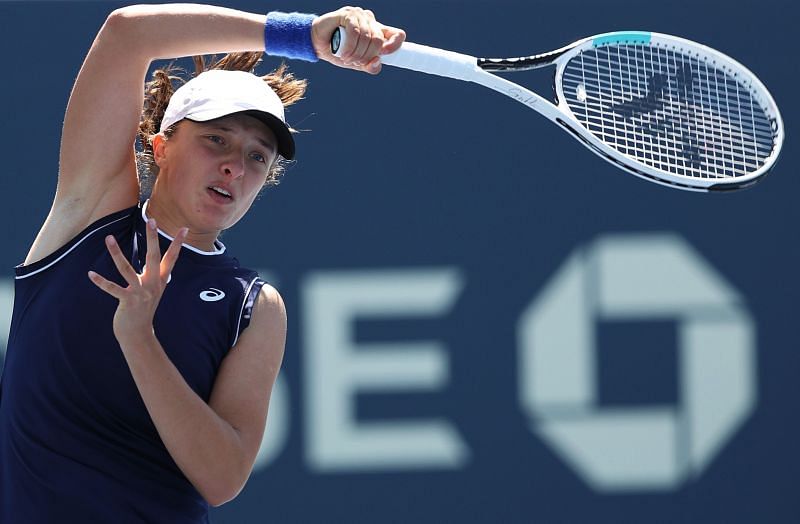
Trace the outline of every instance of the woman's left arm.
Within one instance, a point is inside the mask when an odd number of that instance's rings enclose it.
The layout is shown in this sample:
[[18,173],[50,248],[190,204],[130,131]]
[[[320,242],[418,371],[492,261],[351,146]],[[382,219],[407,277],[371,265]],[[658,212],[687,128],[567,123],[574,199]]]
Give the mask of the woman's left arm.
[[177,257],[186,232],[181,230],[162,259],[158,249],[157,231],[153,220],[147,227],[148,243],[147,265],[141,276],[135,272],[111,236],[107,240],[108,248],[119,271],[129,284],[124,288],[92,272],[89,277],[100,288],[119,300],[114,322],[114,331],[146,408],[171,456],[184,474],[210,505],[218,506],[234,498],[248,479],[262,440],[271,392],[283,359],[286,328],[286,313],[281,297],[275,289],[266,285],[261,289],[250,324],[240,337],[235,347],[222,362],[208,404],[194,392],[168,357],[156,337],[152,327],[153,316]]

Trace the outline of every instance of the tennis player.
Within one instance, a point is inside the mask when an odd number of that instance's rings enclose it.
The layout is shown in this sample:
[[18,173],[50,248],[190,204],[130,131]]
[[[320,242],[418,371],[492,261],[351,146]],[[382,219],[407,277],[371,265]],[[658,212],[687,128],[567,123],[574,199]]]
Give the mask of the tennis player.
[[[276,181],[283,159],[293,159],[296,147],[283,108],[302,97],[306,85],[280,68],[263,79],[250,72],[261,53],[232,54],[174,91],[166,73],[160,72],[142,93],[147,70],[154,59],[216,53],[263,51],[286,57],[327,62],[371,73],[380,71],[380,55],[397,50],[405,33],[378,23],[370,11],[348,7],[320,16],[273,12],[265,16],[205,5],[136,5],[113,11],[100,30],[82,66],[69,101],[64,122],[57,189],[52,207],[23,264],[16,268],[15,303],[0,396],[0,520],[4,523],[207,523],[209,508],[233,499],[244,487],[263,437],[271,389],[281,365],[286,329],[285,309],[278,293],[228,253],[217,237],[243,217],[263,187]],[[154,182],[149,199],[141,203],[134,144],[139,126]],[[350,44],[340,59],[331,55],[328,42],[337,26],[344,27]],[[148,162],[138,162],[140,171],[148,171]]]

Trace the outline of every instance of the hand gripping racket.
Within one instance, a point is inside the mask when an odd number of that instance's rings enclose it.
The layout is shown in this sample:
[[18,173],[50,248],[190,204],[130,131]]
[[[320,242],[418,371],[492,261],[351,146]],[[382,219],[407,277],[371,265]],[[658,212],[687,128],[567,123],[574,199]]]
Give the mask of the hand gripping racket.
[[[644,179],[679,189],[701,191],[738,189],[753,184],[773,168],[781,149],[784,135],[783,123],[776,104],[763,84],[746,68],[731,58],[710,48],[681,38],[657,33],[628,31],[607,33],[583,39],[554,51],[526,57],[498,59],[480,58],[407,42],[397,52],[381,57],[384,64],[479,84],[502,93],[535,110],[568,131],[584,145],[613,164]],[[555,65],[555,105],[537,94],[493,73],[530,70]],[[336,54],[345,48],[344,30],[336,30],[331,41],[332,52]]]

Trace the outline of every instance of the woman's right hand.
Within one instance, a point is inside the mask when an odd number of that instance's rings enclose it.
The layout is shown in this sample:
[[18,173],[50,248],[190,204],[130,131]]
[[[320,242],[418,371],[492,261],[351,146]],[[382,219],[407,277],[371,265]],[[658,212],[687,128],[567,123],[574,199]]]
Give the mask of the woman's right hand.
[[[362,71],[376,75],[381,69],[380,56],[398,50],[406,36],[404,30],[380,24],[371,11],[355,7],[344,7],[338,10],[321,16],[315,19],[312,25],[312,42],[319,58],[339,66]],[[345,46],[341,51],[339,57],[332,55],[330,44],[333,33],[338,27],[342,27],[347,35]]]

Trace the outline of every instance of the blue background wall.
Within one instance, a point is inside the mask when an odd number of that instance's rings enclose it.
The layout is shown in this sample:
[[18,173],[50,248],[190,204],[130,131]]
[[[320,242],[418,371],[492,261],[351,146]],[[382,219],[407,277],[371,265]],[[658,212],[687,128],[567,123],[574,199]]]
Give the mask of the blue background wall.
[[[763,80],[780,106],[789,134],[777,170],[750,190],[728,194],[692,194],[650,184],[616,170],[535,113],[507,98],[473,85],[388,68],[376,78],[320,64],[292,63],[294,72],[311,80],[307,99],[289,110],[288,119],[299,129],[298,158],[278,188],[270,190],[223,240],[247,266],[262,268],[283,293],[290,319],[286,358],[270,416],[264,452],[247,487],[236,500],[214,511],[214,522],[800,522],[795,483],[799,473],[797,298],[800,290],[796,167],[798,163],[795,135],[800,71],[792,55],[799,8],[789,0],[636,2],[372,1],[365,3],[386,23],[406,28],[410,40],[481,56],[528,55],[609,30],[642,29],[680,35],[706,44],[740,60]],[[7,323],[14,266],[22,260],[48,210],[55,186],[60,126],[71,84],[97,29],[116,2],[4,2],[0,4],[0,47],[5,51],[0,96],[4,195],[0,290]],[[558,344],[573,338],[571,321],[585,313],[592,323],[588,397],[569,405],[564,419],[543,400],[537,383],[569,383],[569,361]],[[427,421],[446,431],[444,451],[407,439],[347,458],[347,437],[330,433],[337,423],[333,398],[344,399],[353,410],[349,428],[394,430]],[[548,420],[587,421],[597,414],[622,415],[593,437],[583,456],[559,449],[576,433],[554,436],[546,430]],[[382,383],[408,382],[382,391],[374,383],[334,388],[347,366],[327,363],[328,356],[398,358],[385,369],[371,368]],[[574,297],[549,325],[541,315],[570,274],[596,291]],[[730,329],[705,343],[686,340],[685,325],[704,322],[710,309]],[[623,460],[608,460],[612,481],[593,478],[585,468],[621,447],[630,450]],[[543,348],[555,348],[547,372],[524,366],[526,356]],[[268,7],[321,13],[339,6],[328,2],[302,1]],[[624,415],[654,416],[636,447]],[[532,72],[515,78],[549,96],[550,72]],[[624,314],[605,304],[616,291],[638,297]],[[239,1],[225,4],[254,12],[268,8],[262,2]],[[430,377],[409,382],[399,363]],[[631,276],[625,283],[602,274],[615,269]],[[707,421],[729,410],[729,423]],[[436,306],[435,286],[444,289]]]

